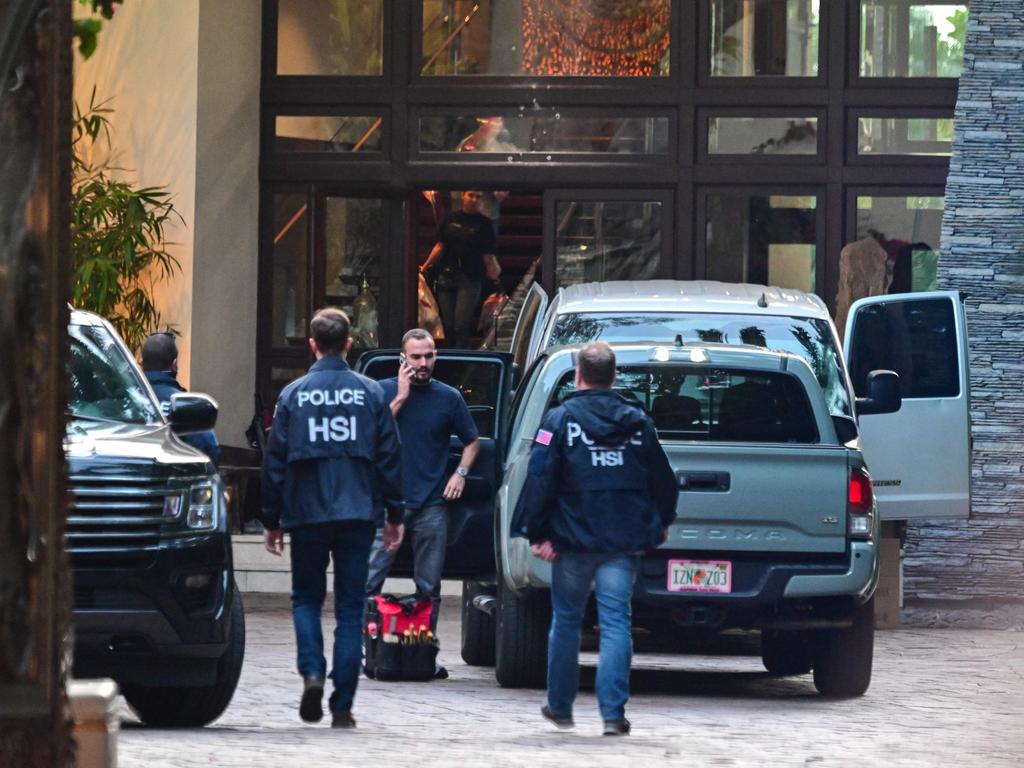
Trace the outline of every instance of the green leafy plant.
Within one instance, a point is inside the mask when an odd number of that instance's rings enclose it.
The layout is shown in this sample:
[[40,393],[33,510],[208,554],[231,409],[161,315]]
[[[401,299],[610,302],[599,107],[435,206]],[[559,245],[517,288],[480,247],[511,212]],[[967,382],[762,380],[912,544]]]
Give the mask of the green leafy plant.
[[153,286],[180,270],[180,262],[166,249],[165,226],[173,220],[184,221],[171,202],[169,194],[163,186],[137,188],[130,183],[113,178],[110,172],[123,170],[110,165],[109,153],[98,163],[87,159],[101,142],[110,148],[110,100],[97,103],[94,88],[87,110],[74,105],[72,144],[73,179],[72,184],[72,249],[74,272],[72,304],[107,317],[132,350],[137,350],[148,334],[159,328],[161,318],[153,299]]
[[94,18],[97,14],[108,21],[113,17],[116,5],[121,4],[124,0],[77,0],[81,6],[90,6],[94,17],[88,18],[74,19],[72,23],[72,36],[77,42],[79,51],[84,59],[88,59],[94,52],[98,43],[98,36],[104,22],[99,18]]

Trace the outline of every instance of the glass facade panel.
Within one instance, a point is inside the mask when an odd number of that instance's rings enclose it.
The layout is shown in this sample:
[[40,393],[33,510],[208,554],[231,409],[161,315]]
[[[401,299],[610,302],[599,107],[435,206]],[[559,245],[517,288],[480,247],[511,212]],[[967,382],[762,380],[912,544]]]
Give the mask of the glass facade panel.
[[669,71],[671,0],[422,0],[422,74],[433,76],[497,75],[502,76],[605,76],[628,77],[667,76]]
[[305,194],[276,194],[273,200],[273,246],[272,279],[271,344],[275,347],[306,347],[308,335],[306,311],[308,279],[308,242],[309,210]]
[[861,0],[860,57],[860,75],[866,77],[957,77],[961,74],[969,6],[965,3],[924,3],[911,0]]
[[652,201],[611,201],[605,202],[583,201],[559,201],[556,207],[555,275],[558,286],[594,281],[651,279],[658,275],[660,265],[662,209],[661,203]]
[[274,149],[278,152],[346,153],[351,152],[380,152],[382,148],[382,118],[372,116],[286,116],[280,115],[275,118],[275,136]]
[[951,156],[954,121],[953,118],[926,118],[862,117],[858,120],[858,155],[869,155]]
[[774,117],[711,117],[708,122],[708,154],[741,155],[757,154],[772,155],[816,155],[818,148],[818,121],[816,117],[796,118]]
[[327,197],[325,203],[325,235],[326,239],[325,270],[325,300],[327,304],[339,307],[348,314],[352,324],[350,334],[353,341],[353,351],[377,347],[379,343],[377,299],[380,293],[380,271],[382,262],[387,258],[385,233],[388,226],[384,202],[380,200],[359,198]]
[[669,119],[665,117],[606,117],[574,116],[555,109],[544,109],[540,115],[522,111],[506,115],[474,116],[443,115],[421,117],[419,123],[419,147],[421,152],[472,153],[489,156],[481,159],[506,159],[510,161],[521,159],[526,155],[575,154],[667,154],[669,150]]
[[856,209],[857,241],[872,240],[884,251],[886,258],[883,293],[898,293],[936,290],[939,253],[944,198],[919,196],[858,196]]
[[812,196],[780,196],[725,194],[714,194],[707,197],[706,242],[707,278],[729,282],[759,283],[813,292],[816,282],[816,198]]
[[278,75],[333,76],[373,76],[383,74],[383,22],[384,0],[278,0],[277,53],[276,71]]
[[820,7],[819,0],[712,0],[711,5],[711,53],[710,72],[712,76],[735,77],[762,76],[816,76],[818,71]]

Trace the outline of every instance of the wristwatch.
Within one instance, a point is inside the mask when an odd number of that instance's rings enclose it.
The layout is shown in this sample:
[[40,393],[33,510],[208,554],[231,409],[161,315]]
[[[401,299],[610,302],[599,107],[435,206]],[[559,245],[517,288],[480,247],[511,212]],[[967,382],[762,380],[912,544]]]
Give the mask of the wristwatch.
[[463,478],[467,477],[469,473],[469,469],[460,465],[456,470],[457,475]]

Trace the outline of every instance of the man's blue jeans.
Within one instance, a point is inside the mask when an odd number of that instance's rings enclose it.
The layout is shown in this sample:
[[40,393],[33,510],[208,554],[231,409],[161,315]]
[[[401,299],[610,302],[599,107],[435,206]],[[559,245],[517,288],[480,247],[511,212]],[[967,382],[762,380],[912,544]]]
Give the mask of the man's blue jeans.
[[362,634],[365,605],[365,587],[370,549],[374,536],[375,526],[372,522],[352,521],[339,521],[302,526],[290,531],[291,545],[293,617],[297,642],[297,664],[299,673],[305,677],[325,677],[326,669],[321,622],[321,612],[326,593],[326,571],[330,558],[334,561],[335,632],[334,637],[332,678],[334,683],[334,691],[330,698],[331,713],[342,713],[351,710],[360,671],[362,652]]
[[629,695],[629,680],[632,650],[631,623],[631,604],[637,561],[633,555],[560,552],[552,565],[552,582],[551,595],[553,618],[549,638],[548,663],[548,706],[555,715],[571,715],[578,687],[579,669],[578,660],[582,622],[592,584],[595,590],[600,632],[599,660],[596,681],[596,690],[601,716],[605,720],[622,720]]

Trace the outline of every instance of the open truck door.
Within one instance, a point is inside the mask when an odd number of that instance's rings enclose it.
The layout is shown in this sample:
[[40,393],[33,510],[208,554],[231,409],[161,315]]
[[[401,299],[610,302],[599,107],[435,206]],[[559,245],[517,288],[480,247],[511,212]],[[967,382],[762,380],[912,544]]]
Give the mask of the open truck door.
[[[462,393],[479,433],[480,451],[470,471],[462,497],[457,502],[449,502],[448,542],[443,577],[461,579],[493,579],[494,567],[493,541],[495,497],[501,481],[505,438],[509,426],[510,394],[512,386],[512,362],[510,354],[485,351],[457,351],[439,350],[433,378],[458,389]],[[366,351],[358,360],[355,370],[376,380],[397,376],[399,349]],[[391,571],[395,576],[412,576],[411,548],[407,544],[402,547]],[[461,457],[463,447],[457,437],[451,436],[446,477],[453,473]]]
[[549,297],[538,282],[534,282],[527,292],[519,313],[513,334],[510,350],[515,364],[521,373],[526,369],[539,352],[539,337],[542,330],[544,316],[549,303]]
[[871,407],[860,408],[859,423],[862,446],[872,479],[881,519],[902,520],[917,518],[967,518],[970,511],[970,399],[966,317],[958,292],[929,292],[879,296],[862,299],[852,305],[846,330],[845,351],[858,404],[869,395],[869,373],[882,370],[897,372],[902,403],[896,412],[871,414]]

